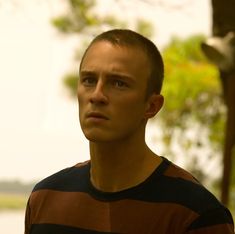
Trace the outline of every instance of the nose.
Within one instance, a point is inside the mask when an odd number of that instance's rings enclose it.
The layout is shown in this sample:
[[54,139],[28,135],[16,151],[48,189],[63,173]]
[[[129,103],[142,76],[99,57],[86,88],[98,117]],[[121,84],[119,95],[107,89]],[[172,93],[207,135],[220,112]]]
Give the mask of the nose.
[[105,93],[105,84],[100,80],[99,80],[96,85],[92,93],[91,92],[90,102],[94,104],[107,104],[108,102],[108,98],[106,94]]

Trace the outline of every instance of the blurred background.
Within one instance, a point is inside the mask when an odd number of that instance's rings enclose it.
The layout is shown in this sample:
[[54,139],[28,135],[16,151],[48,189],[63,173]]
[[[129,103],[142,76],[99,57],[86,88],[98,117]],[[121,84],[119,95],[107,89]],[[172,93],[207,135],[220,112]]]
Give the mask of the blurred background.
[[[226,205],[234,212],[235,202],[235,174],[232,165],[234,154],[235,129],[234,122],[235,79],[234,71],[234,36],[231,32],[235,31],[235,19],[230,16],[231,0],[224,1],[223,9],[217,0],[194,0],[175,1],[165,0],[56,0],[0,0],[0,232],[6,234],[23,233],[24,211],[28,196],[36,182],[57,171],[89,159],[88,143],[84,138],[79,126],[77,101],[75,93],[78,76],[79,61],[89,41],[100,32],[116,27],[133,29],[152,39],[159,48],[165,60],[165,83],[162,91],[166,99],[164,108],[159,115],[148,124],[146,140],[155,152],[166,157],[190,171]],[[211,39],[216,39],[223,51],[217,50],[217,44],[211,44]],[[221,17],[225,20],[221,24]]]

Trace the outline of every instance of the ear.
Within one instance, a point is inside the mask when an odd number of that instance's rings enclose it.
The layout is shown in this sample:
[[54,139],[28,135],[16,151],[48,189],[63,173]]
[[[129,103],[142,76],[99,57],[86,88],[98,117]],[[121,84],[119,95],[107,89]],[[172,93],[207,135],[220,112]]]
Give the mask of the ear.
[[145,118],[148,119],[153,117],[159,112],[163,105],[164,101],[164,97],[162,95],[158,94],[152,94],[148,99],[147,101],[145,114]]

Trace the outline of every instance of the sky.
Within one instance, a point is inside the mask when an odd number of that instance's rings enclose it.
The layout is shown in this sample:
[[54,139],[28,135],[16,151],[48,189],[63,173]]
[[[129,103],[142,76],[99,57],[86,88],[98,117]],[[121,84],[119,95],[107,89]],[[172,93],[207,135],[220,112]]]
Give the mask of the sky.
[[[79,46],[79,39],[74,36],[69,37],[63,36],[51,26],[50,19],[64,12],[66,8],[65,0],[10,0],[8,1],[0,1],[0,179],[18,179],[24,181],[38,180],[66,167],[72,166],[78,162],[89,159],[88,143],[81,132],[78,119],[78,109],[76,100],[72,99],[62,84],[62,77],[70,69],[74,54],[74,49]],[[112,13],[123,20],[123,12],[125,12],[125,20],[129,22],[130,28],[134,26],[136,19],[140,17],[149,20],[154,26],[154,35],[153,40],[161,50],[172,36],[186,37],[193,34],[200,33],[210,35],[211,29],[210,16],[211,12],[209,0],[193,0],[175,1],[172,7],[172,1],[158,1],[165,3],[163,5],[151,0],[140,1],[110,0],[100,0],[96,10],[101,14]],[[154,151],[159,150],[156,143],[152,141],[152,136],[158,128],[148,125],[147,142]],[[170,6],[166,6],[167,2],[171,2]]]

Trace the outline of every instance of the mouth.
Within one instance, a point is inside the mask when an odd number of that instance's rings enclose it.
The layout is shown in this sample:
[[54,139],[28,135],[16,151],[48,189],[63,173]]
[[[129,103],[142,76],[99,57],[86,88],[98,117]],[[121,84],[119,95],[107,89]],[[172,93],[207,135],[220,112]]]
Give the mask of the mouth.
[[87,114],[87,118],[97,119],[101,119],[108,120],[108,118],[104,115],[102,113],[96,112],[90,112]]

